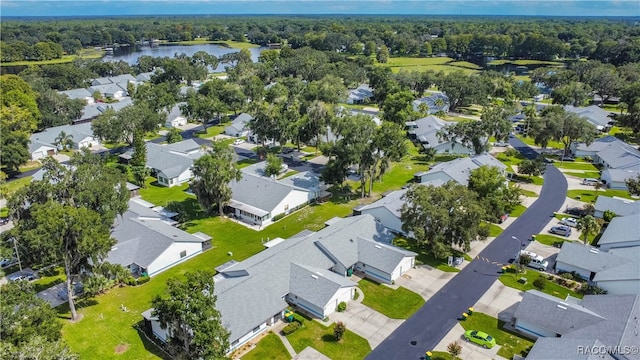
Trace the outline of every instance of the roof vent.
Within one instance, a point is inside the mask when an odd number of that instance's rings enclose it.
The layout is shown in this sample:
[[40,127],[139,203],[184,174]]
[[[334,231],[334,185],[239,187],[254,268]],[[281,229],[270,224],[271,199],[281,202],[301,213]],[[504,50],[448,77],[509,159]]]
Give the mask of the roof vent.
[[179,236],[175,234],[174,233],[173,237],[176,238]]
[[594,249],[590,249],[589,252],[591,253],[598,254],[599,252],[598,250]]
[[381,249],[383,248],[379,245],[375,245],[375,248],[380,249]]
[[311,277],[315,279],[319,279],[318,278],[317,276],[312,274]]
[[557,307],[563,310],[567,310],[567,307],[566,307],[562,305],[559,305],[558,303]]
[[317,272],[315,273],[321,276],[322,276],[324,275],[320,272]]

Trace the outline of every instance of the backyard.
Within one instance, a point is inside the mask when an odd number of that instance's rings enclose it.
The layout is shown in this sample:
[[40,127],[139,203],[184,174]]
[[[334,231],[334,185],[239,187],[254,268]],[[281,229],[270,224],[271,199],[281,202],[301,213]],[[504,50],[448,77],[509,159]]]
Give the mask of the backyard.
[[368,279],[363,279],[358,284],[364,295],[363,304],[393,319],[407,319],[421,307],[425,301],[421,296],[403,287],[398,287],[397,289],[393,289],[387,286],[380,284]]
[[[512,359],[514,355],[526,356],[528,352],[533,345],[533,342],[527,338],[512,332],[503,329],[504,322],[485,314],[476,312],[469,316],[465,321],[461,321],[460,324],[465,330],[478,330],[486,333],[495,338],[496,343],[502,347],[496,354],[508,359]],[[480,346],[471,343],[469,346]]]
[[301,328],[292,334],[288,335],[287,338],[296,352],[301,352],[308,346],[312,347],[327,356],[333,360],[359,360],[364,359],[371,349],[367,340],[350,331],[347,323],[347,330],[340,341],[336,341],[333,332],[333,325],[327,327],[314,320],[306,320]]

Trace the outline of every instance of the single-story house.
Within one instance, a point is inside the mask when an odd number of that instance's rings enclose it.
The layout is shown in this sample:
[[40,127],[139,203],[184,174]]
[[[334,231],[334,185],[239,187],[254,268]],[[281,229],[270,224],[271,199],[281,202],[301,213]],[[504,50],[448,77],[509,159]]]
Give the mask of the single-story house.
[[640,201],[635,201],[623,198],[605,196],[603,195],[599,195],[594,206],[595,208],[594,216],[597,218],[602,218],[605,211],[610,210],[618,216],[625,216],[635,214],[640,214]]
[[126,83],[108,83],[110,84],[96,85],[92,86],[87,89],[92,94],[96,92],[100,93],[102,97],[108,98],[119,99],[128,96],[127,87]]
[[373,96],[373,89],[370,88],[368,84],[361,84],[355,89],[350,89],[348,95],[347,104],[359,104],[366,103],[370,102]]
[[[534,290],[528,290],[524,295],[514,314],[512,323],[519,332],[537,340],[527,357],[528,360],[565,359],[569,360],[580,359],[639,359],[640,355],[630,353],[620,358],[621,352],[615,353],[615,349],[632,349],[637,348],[639,336],[634,330],[638,323],[638,314],[640,314],[640,295],[587,295],[580,299],[568,296],[565,300]],[[586,353],[596,345],[604,353],[595,357],[593,353]]]
[[618,266],[603,270],[596,273],[593,280],[599,287],[605,290],[610,294],[614,295],[627,294],[640,294],[640,246],[617,248],[611,248],[608,252],[613,255],[623,259]]
[[225,127],[224,133],[227,135],[237,137],[244,137],[248,135],[250,131],[249,127],[249,123],[253,118],[252,116],[246,113],[242,113],[235,118],[229,126]]
[[313,201],[320,195],[320,181],[318,176],[310,171],[298,173],[279,180],[264,176],[265,161],[245,167],[242,171],[242,178],[238,181],[231,182],[232,196],[231,200],[227,206],[227,211],[232,216],[242,221],[255,225],[266,226],[272,223],[274,218],[286,215]]
[[467,186],[471,171],[483,166],[488,166],[497,167],[504,175],[506,171],[506,166],[490,154],[485,153],[466,158],[459,158],[433,166],[429,171],[416,173],[413,180],[417,183],[430,183],[437,181],[440,183],[445,183],[449,181],[454,181],[460,184]]
[[89,148],[100,145],[100,141],[94,137],[90,122],[82,124],[57,126],[57,127],[48,128],[41,132],[32,134],[30,138],[31,143],[30,147],[32,159],[38,159],[48,155],[52,155],[56,152],[51,151],[51,147],[55,147],[56,150],[62,148],[57,144],[59,135],[63,132],[70,137],[73,142],[73,149]]
[[110,77],[104,77],[93,79],[91,82],[91,86],[105,85],[110,84],[125,83],[125,87],[127,83],[135,83],[137,79],[130,74],[123,74],[119,75]]
[[136,276],[145,274],[152,276],[159,273],[196,255],[211,247],[211,237],[201,233],[191,234],[171,225],[172,221],[165,215],[163,209],[156,208],[153,204],[134,198],[129,201],[129,208],[122,217],[116,217],[111,236],[117,241],[108,254],[106,261],[126,267]]
[[[217,300],[216,306],[221,315],[223,323],[230,332],[231,351],[235,350],[253,338],[270,329],[282,317],[288,306],[293,306],[317,318],[323,318],[336,310],[336,306],[342,301],[349,302],[356,284],[348,278],[359,263],[362,268],[378,269],[364,274],[374,276],[374,272],[380,271],[385,278],[394,280],[410,269],[417,254],[389,245],[393,236],[371,216],[364,215],[336,220],[329,226],[315,233],[307,231],[280,242],[241,262],[231,261],[216,268],[218,274],[214,277]],[[148,327],[159,339],[166,339],[166,330],[152,324],[156,321],[148,311],[144,317]]]
[[636,169],[640,168],[640,151],[629,145],[623,142],[616,142],[611,144],[611,145],[596,153],[594,157],[594,162],[601,164],[604,168],[615,169]]
[[593,280],[596,274],[602,271],[608,270],[628,261],[628,259],[619,257],[608,252],[599,250],[599,249],[579,243],[564,241],[562,247],[556,258],[556,271],[560,273],[569,272],[574,272],[582,278],[588,280]]
[[401,216],[401,209],[405,202],[403,198],[407,191],[406,189],[402,189],[384,194],[382,198],[370,204],[360,205],[353,209],[353,215],[355,216],[367,214],[372,216],[383,225],[396,233],[403,234]]
[[627,186],[626,181],[630,179],[634,179],[640,176],[640,163],[638,167],[633,168],[619,169],[605,169],[603,172],[602,170],[601,179],[603,183],[607,184],[608,188],[613,189],[628,190]]
[[153,72],[146,72],[138,74],[135,78],[135,81],[140,82],[148,82],[152,79],[150,78],[156,73],[152,71]]
[[92,93],[87,90],[88,89],[82,88],[77,88],[79,89],[74,89],[63,91],[59,91],[60,94],[66,95],[71,99],[78,99],[85,100],[87,104],[91,104],[94,103],[94,99]]
[[171,110],[167,116],[167,120],[166,121],[165,126],[169,128],[177,127],[186,125],[188,120],[184,117],[180,108],[181,104],[182,105],[186,103],[180,103],[173,106]]
[[598,130],[603,131],[608,131],[611,127],[610,123],[613,119],[609,118],[610,113],[597,106],[593,105],[586,107],[575,107],[571,105],[564,106],[564,110],[568,112],[574,113],[586,119],[590,123],[595,126]]
[[453,123],[445,121],[430,114],[429,116],[413,121],[405,123],[407,131],[408,138],[413,141],[421,144],[425,149],[434,148],[437,153],[462,154],[467,155],[473,153],[473,150],[456,141],[448,141],[442,140],[438,134],[442,128],[452,125]]
[[437,113],[441,111],[445,113],[449,112],[450,101],[447,95],[443,93],[439,92],[432,92],[429,96],[417,99],[412,102],[412,104],[414,111],[420,111],[421,104],[427,105],[427,114],[432,115]]
[[598,242],[600,249],[604,251],[608,251],[615,248],[621,248],[640,247],[640,215],[636,212],[635,214],[623,216],[618,216],[613,218],[602,234]]
[[[193,139],[188,139],[176,143],[163,145],[150,142],[145,144],[147,151],[147,161],[146,166],[151,169],[153,176],[156,177],[159,184],[164,186],[171,187],[183,184],[194,178],[191,169],[193,161],[204,155],[208,150]],[[134,150],[130,150],[119,156],[124,161],[130,160]]]
[[614,136],[608,135],[596,139],[588,145],[583,142],[572,142],[569,149],[574,156],[579,157],[589,156],[594,158],[597,153],[614,144],[619,144],[616,146],[621,146],[625,143]]

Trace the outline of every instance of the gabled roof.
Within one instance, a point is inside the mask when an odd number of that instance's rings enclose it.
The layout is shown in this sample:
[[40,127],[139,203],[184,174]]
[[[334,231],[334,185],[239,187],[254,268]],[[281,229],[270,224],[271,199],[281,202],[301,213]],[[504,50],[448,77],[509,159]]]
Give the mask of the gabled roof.
[[357,284],[329,270],[320,268],[293,263],[290,264],[290,284],[289,293],[299,297],[320,308],[324,308],[338,290],[345,287],[355,287]]
[[121,91],[121,92],[126,93],[126,86],[123,88],[121,84],[111,83],[106,83],[108,84],[95,85],[88,88],[88,91],[92,93],[92,94],[97,91],[98,92],[102,94],[114,94]]
[[161,172],[169,178],[173,178],[178,176],[187,170],[193,165],[193,161],[204,155],[206,151],[200,147],[200,145],[191,139],[167,145],[161,145],[150,142],[146,142],[147,154],[147,166]]
[[596,153],[597,157],[599,158],[607,164],[609,168],[617,169],[622,168],[630,168],[632,167],[636,169],[640,167],[640,151],[639,151],[630,145],[620,141],[616,142],[612,142],[606,147]]
[[556,262],[561,262],[587,270],[591,272],[598,273],[618,266],[623,263],[629,261],[607,252],[601,251],[595,248],[585,245],[566,241],[562,244],[562,248],[557,256]]
[[242,113],[235,118],[229,126],[233,128],[238,131],[243,131],[248,129],[248,125],[249,123],[253,118],[252,116],[246,113]]
[[498,168],[502,171],[506,171],[506,166],[489,154],[482,154],[471,157],[459,158],[433,166],[429,171],[416,174],[416,176],[423,176],[440,172],[444,173],[450,179],[466,186],[468,182],[471,171],[483,166],[493,166]]
[[[448,112],[450,102],[448,97],[445,93],[435,92],[428,95],[430,96],[420,98],[412,102],[414,110],[418,110],[421,103],[425,103],[428,107],[429,113],[434,113],[439,111],[443,111]],[[439,105],[436,103],[439,98],[443,101],[442,105]]]
[[608,135],[594,140],[591,144],[587,145],[586,143],[582,142],[576,144],[576,150],[582,151],[597,152],[602,150],[609,146],[613,145],[624,144],[624,142],[614,136]]
[[87,89],[81,88],[77,88],[79,89],[74,89],[58,92],[61,94],[67,95],[69,98],[74,99],[83,99],[89,97],[91,99],[92,95]]
[[625,216],[618,216],[613,218],[603,233],[598,243],[599,245],[606,244],[612,244],[624,242],[640,241],[640,227],[638,215],[629,215]]
[[109,81],[110,79],[112,83],[119,83],[134,82],[137,80],[136,79],[133,75],[129,74],[124,74],[120,75],[109,77]]
[[619,216],[625,216],[640,213],[640,201],[636,201],[625,199],[600,195],[597,199],[595,205],[595,210],[603,212],[609,210],[613,212]]
[[173,106],[167,116],[167,122],[170,122],[175,119],[179,117],[184,117],[180,108],[182,105],[186,104],[184,101]]
[[528,290],[524,295],[514,314],[515,318],[540,327],[564,336],[573,330],[591,326],[595,324],[599,324],[605,321],[603,317],[583,306],[581,302],[575,302],[564,301],[556,297],[541,292],[537,290]]
[[348,98],[355,101],[360,101],[368,99],[372,97],[373,95],[373,89],[370,88],[368,84],[361,84],[355,89],[349,90]]
[[592,124],[597,127],[606,127],[611,120],[608,112],[595,105],[593,105],[586,107],[575,107],[571,105],[567,105],[563,107],[565,111],[574,113],[585,118]]
[[147,72],[141,73],[136,76],[135,80],[145,82],[150,81],[152,76],[154,75],[154,74],[153,70],[152,72]]
[[255,208],[260,209],[268,213],[274,210],[276,207],[294,188],[281,183],[276,180],[265,177],[250,175],[245,173],[239,181],[232,181],[230,185],[232,192],[232,200],[249,205]]
[[357,238],[358,260],[367,265],[383,271],[390,274],[399,264],[405,257],[413,257],[417,255],[416,253],[394,246],[362,238]]
[[625,182],[626,180],[638,177],[640,174],[640,166],[636,168],[616,169],[604,169],[602,177],[606,173],[611,182]]
[[65,125],[48,128],[41,132],[32,134],[29,140],[33,143],[54,144],[57,138],[61,132],[65,132],[68,135],[72,136],[74,143],[83,140],[88,137],[93,137],[93,132],[91,127],[91,123],[83,123],[85,124],[69,125]]
[[526,358],[528,360],[547,360],[552,359],[575,360],[615,360],[612,356],[607,353],[591,352],[584,351],[581,353],[577,350],[578,348],[587,349],[598,349],[605,344],[596,339],[570,339],[560,338],[542,337],[537,339],[534,345],[529,352]]
[[403,189],[401,190],[393,191],[387,194],[380,199],[370,204],[362,205],[355,208],[355,210],[364,211],[379,208],[384,208],[397,217],[401,217],[401,209],[405,202],[402,198],[406,193],[408,189]]
[[54,145],[36,140],[32,140],[29,145],[29,152],[32,153],[42,147],[46,147],[48,149],[56,149],[58,148]]

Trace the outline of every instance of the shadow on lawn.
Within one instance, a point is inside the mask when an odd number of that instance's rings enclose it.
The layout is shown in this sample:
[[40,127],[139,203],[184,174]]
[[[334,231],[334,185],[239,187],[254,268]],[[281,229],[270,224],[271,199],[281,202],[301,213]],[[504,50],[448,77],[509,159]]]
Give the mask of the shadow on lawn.
[[323,334],[321,338],[323,342],[330,343],[334,343],[338,342],[333,334]]
[[[80,311],[81,309],[97,305],[98,301],[93,298],[89,298],[83,297],[85,298],[77,298],[75,302],[76,311]],[[58,318],[67,320],[71,321],[71,316],[69,307],[68,302],[65,302],[56,307],[56,310],[58,314]]]
[[142,320],[132,326],[137,332],[139,336],[142,341],[144,346],[147,351],[159,357],[160,358],[168,360],[173,358],[162,348],[160,343],[146,332],[145,333],[144,326],[144,320]]

